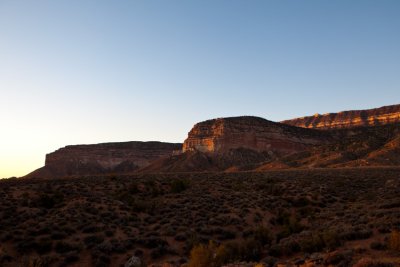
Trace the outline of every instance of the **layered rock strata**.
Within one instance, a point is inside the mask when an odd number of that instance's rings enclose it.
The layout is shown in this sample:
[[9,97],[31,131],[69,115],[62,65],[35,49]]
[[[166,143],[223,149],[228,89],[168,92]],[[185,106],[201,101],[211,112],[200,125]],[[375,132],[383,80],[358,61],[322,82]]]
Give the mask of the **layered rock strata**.
[[88,145],[72,145],[61,148],[52,153],[46,155],[45,166],[28,175],[28,177],[58,177],[76,175],[100,174],[109,173],[123,173],[130,172],[148,165],[153,161],[161,158],[170,156],[176,151],[181,151],[182,144],[155,142],[121,142],[119,143],[107,143]]
[[283,124],[273,122],[258,117],[244,116],[242,117],[220,118],[197,123],[188,134],[188,138],[184,141],[183,148],[183,152],[192,151],[197,151],[211,153],[223,153],[231,150],[240,148],[251,149],[260,152],[267,152],[271,154],[285,154],[300,151],[310,146],[316,145],[327,140],[327,136],[318,131],[294,127]]
[[337,113],[317,114],[310,116],[298,118],[282,121],[281,123],[304,128],[323,129],[327,129],[350,128],[368,126],[377,126],[400,122],[400,105],[392,105],[374,109],[364,110],[359,110],[345,111]]

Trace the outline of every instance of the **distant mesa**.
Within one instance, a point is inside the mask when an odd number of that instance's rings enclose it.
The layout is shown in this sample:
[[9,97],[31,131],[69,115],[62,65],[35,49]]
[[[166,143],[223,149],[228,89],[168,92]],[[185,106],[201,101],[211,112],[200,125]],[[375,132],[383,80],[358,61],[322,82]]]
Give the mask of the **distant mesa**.
[[61,177],[79,175],[108,174],[106,173],[128,173],[133,172],[148,165],[155,160],[161,158],[171,156],[174,152],[182,150],[182,144],[178,143],[148,142],[121,142],[117,143],[107,143],[87,145],[75,145],[67,146],[47,155],[46,156],[45,166],[27,175],[27,179],[35,177],[46,178]]
[[400,105],[392,105],[373,109],[365,110],[360,110],[344,111],[337,113],[329,113],[322,115],[317,113],[313,116],[303,117],[282,121],[282,123],[303,128],[322,129],[329,129],[348,128],[372,126],[386,125],[387,124],[400,122]]

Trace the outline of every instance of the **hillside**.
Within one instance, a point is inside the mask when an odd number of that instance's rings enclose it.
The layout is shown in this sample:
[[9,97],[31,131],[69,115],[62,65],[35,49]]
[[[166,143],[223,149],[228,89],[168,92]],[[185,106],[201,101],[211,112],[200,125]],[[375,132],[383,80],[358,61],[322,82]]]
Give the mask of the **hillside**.
[[278,165],[282,168],[315,168],[338,167],[386,166],[399,166],[400,162],[400,124],[390,124],[383,126],[357,128],[350,131],[345,129],[330,131],[332,135],[336,137],[336,141],[328,144],[320,145],[298,153],[294,153],[280,158],[272,162],[267,162],[256,170],[276,169]]

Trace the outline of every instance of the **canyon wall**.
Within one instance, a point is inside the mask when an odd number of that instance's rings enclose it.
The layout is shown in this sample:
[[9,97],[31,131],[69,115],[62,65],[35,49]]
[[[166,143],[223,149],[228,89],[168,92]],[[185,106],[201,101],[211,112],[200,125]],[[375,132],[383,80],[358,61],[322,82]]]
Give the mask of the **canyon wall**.
[[267,152],[271,154],[285,154],[303,150],[310,146],[319,144],[328,139],[328,136],[318,131],[293,127],[287,125],[269,121],[262,118],[247,116],[242,117],[220,118],[197,123],[188,134],[188,138],[184,141],[183,148],[183,152],[190,151],[196,151],[212,153],[222,153],[234,149],[242,148],[251,149],[260,152]]
[[73,145],[64,147],[46,155],[45,166],[28,175],[28,177],[59,177],[75,175],[101,174],[108,173],[124,173],[131,172],[148,165],[154,160],[170,156],[175,152],[181,150],[183,144],[179,144],[156,142],[121,142],[119,143],[107,143],[88,145]]
[[310,116],[298,118],[282,121],[281,123],[304,128],[323,129],[351,128],[365,126],[377,126],[400,122],[400,105],[392,105],[390,106],[385,106],[380,108],[365,110],[357,110],[338,112],[340,113],[317,114]]

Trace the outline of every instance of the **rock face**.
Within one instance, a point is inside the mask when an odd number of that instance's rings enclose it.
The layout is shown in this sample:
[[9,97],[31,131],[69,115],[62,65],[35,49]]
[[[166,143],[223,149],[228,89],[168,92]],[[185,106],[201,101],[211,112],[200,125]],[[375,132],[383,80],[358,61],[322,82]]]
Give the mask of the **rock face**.
[[281,123],[304,128],[323,129],[353,128],[363,126],[377,126],[400,122],[400,105],[392,105],[390,106],[385,106],[380,108],[365,110],[357,110],[338,112],[340,113],[317,114],[310,116],[298,118],[282,121]]
[[156,142],[123,142],[119,143],[107,143],[88,145],[77,145],[67,146],[52,153],[46,155],[46,159],[45,166],[28,175],[28,177],[59,177],[75,175],[102,174],[109,173],[119,173],[130,172],[146,166],[153,161],[161,158],[170,156],[176,151],[181,150],[183,144],[179,144]]
[[308,147],[319,144],[328,139],[321,132],[313,130],[299,128],[269,121],[258,117],[244,116],[242,117],[220,118],[197,123],[188,134],[188,136],[183,145],[183,152],[192,151],[197,151],[209,153],[224,153],[236,149],[242,148],[254,150],[260,152],[266,152],[270,154],[286,154],[303,150]]

